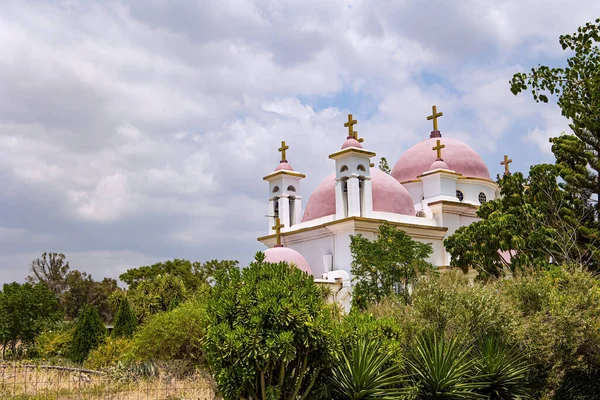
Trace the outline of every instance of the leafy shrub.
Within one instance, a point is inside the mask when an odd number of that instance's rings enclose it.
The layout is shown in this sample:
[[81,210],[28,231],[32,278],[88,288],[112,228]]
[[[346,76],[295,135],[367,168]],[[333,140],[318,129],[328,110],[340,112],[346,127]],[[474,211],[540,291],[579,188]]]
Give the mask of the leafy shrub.
[[264,253],[257,253],[256,260],[243,270],[236,269],[217,275],[208,307],[209,326],[206,343],[207,356],[219,390],[226,399],[253,398],[317,398],[315,387],[319,386],[322,370],[330,366],[333,334],[333,321],[331,309],[326,303],[319,288],[309,275],[286,263],[273,264],[264,262]]
[[101,369],[117,365],[118,362],[122,362],[129,363],[133,358],[131,353],[132,343],[131,339],[125,338],[119,338],[107,337],[105,342],[101,344],[95,349],[90,351],[90,352],[84,363],[84,367],[92,369]]
[[157,314],[150,317],[144,324],[140,326],[133,338],[133,354],[136,359],[145,361],[150,360],[188,360],[198,364],[204,362],[204,355],[201,344],[206,332],[206,309],[205,302],[201,299],[189,301],[170,311]]
[[132,336],[137,327],[138,323],[137,319],[132,310],[127,299],[128,298],[123,298],[120,302],[118,310],[116,314],[112,335],[115,337],[128,337]]
[[100,344],[103,342],[107,334],[107,330],[102,322],[98,313],[95,308],[89,305],[85,305],[81,312],[76,325],[71,348],[71,359],[76,362],[81,363],[85,360],[91,350],[95,349]]
[[43,332],[35,338],[34,346],[32,352],[37,357],[47,360],[56,357],[69,357],[71,345],[72,344],[75,327],[72,323],[63,323],[58,325],[54,328]]

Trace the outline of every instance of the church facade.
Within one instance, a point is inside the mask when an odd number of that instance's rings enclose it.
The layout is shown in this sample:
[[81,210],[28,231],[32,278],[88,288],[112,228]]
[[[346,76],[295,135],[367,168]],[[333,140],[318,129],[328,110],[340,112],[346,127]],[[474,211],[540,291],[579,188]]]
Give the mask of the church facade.
[[[274,171],[263,178],[268,184],[269,202],[269,225],[266,235],[257,239],[270,249],[265,251],[266,259],[271,262],[288,261],[314,276],[316,282],[331,286],[335,300],[348,308],[352,289],[350,237],[359,233],[370,239],[375,239],[380,225],[386,221],[409,234],[414,239],[432,245],[433,252],[429,261],[442,270],[450,266],[450,256],[443,244],[444,239],[461,227],[476,221],[476,211],[481,204],[499,197],[499,187],[491,178],[487,167],[481,158],[470,146],[456,139],[443,137],[438,129],[437,119],[443,114],[434,107],[432,115],[427,118],[433,121],[433,130],[428,138],[414,145],[397,160],[390,174],[382,171],[371,162],[377,154],[364,148],[363,141],[352,128],[357,122],[350,114],[344,126],[348,129],[348,136],[339,149],[330,155],[334,170],[320,183],[309,197],[303,212],[301,182],[305,175],[295,171],[286,159],[287,146],[284,141],[279,150],[282,154],[281,161]],[[506,172],[510,161],[505,157]]]

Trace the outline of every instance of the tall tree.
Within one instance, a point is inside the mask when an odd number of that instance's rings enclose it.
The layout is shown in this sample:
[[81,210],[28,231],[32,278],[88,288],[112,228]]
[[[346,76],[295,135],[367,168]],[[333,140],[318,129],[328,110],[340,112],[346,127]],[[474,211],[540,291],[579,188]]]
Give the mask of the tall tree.
[[128,292],[127,298],[131,304],[139,321],[142,322],[149,316],[164,311],[170,311],[188,299],[190,294],[186,288],[181,277],[166,274],[164,275],[158,275],[152,278],[143,280]]
[[138,324],[137,318],[135,316],[126,298],[120,302],[119,308],[116,314],[115,318],[114,327],[112,333],[114,337],[121,337],[123,336],[128,337],[132,336],[136,329]]
[[41,257],[32,261],[30,266],[31,270],[31,275],[27,277],[28,282],[33,283],[37,283],[41,282],[45,283],[52,292],[58,296],[65,290],[67,286],[66,279],[70,268],[68,263],[64,254],[60,253],[50,253],[44,252]]
[[71,350],[71,359],[76,362],[81,363],[86,359],[90,351],[94,349],[105,340],[107,333],[106,327],[102,322],[99,315],[94,307],[89,305],[85,305],[82,310],[78,319],[73,339]]
[[32,343],[34,339],[47,325],[60,319],[60,315],[56,298],[46,285],[42,283],[33,285],[29,283],[21,284],[15,283],[4,284],[0,296],[0,339],[2,343],[2,357],[4,357],[7,346],[11,348],[13,356],[16,352],[18,343],[25,345]]
[[102,320],[106,323],[112,322],[114,317],[114,309],[110,303],[110,297],[118,288],[116,280],[111,278],[105,278],[101,281],[95,281],[90,274],[76,270],[72,270],[66,277],[67,288],[60,297],[61,306],[67,318],[73,319],[77,318],[84,305],[89,304],[93,305],[97,310]]
[[409,302],[409,293],[408,286],[422,274],[435,268],[426,260],[432,253],[431,245],[415,241],[404,232],[387,223],[380,225],[378,238],[372,241],[359,234],[351,236],[350,248],[353,259],[351,270],[353,280],[357,282],[354,288],[352,302],[353,306],[363,309],[370,304],[377,304],[385,297],[396,294],[402,293],[406,301]]
[[[600,238],[600,206],[598,202],[600,195],[600,89],[600,18],[592,22],[578,28],[577,32],[569,35],[562,35],[559,40],[561,47],[572,54],[566,61],[566,67],[551,68],[547,66],[539,66],[526,73],[516,73],[511,80],[511,90],[515,95],[530,89],[535,101],[547,103],[550,96],[556,96],[562,115],[569,119],[573,134],[551,139],[553,151],[557,159],[560,177],[565,181],[560,186],[570,193],[574,199],[591,208],[595,215],[579,228],[578,233],[587,239],[587,243],[597,243]],[[600,252],[596,252],[592,266],[598,268]]]

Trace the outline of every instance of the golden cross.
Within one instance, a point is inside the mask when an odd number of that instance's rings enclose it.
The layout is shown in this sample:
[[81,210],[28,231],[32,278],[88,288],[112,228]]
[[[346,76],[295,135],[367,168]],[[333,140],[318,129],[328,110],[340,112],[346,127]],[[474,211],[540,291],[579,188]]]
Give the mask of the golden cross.
[[275,220],[276,225],[272,227],[276,232],[276,234],[277,246],[281,246],[281,228],[285,227],[284,226],[281,222],[279,217],[276,217]]
[[353,133],[354,139],[358,141],[360,143],[364,142],[364,138],[359,138],[358,135],[358,131],[354,131]]
[[444,147],[445,149],[445,145],[441,144],[441,142],[438,138],[437,143],[438,144],[431,149],[437,151],[437,159],[439,160],[443,159],[441,157],[441,151]]
[[443,112],[437,112],[437,108],[434,104],[432,107],[432,115],[428,116],[427,119],[428,120],[433,120],[433,131],[438,131],[438,123],[437,118],[443,116]]
[[344,127],[348,127],[348,137],[354,137],[354,132],[353,125],[357,124],[358,122],[357,120],[353,120],[352,118],[352,114],[348,114],[348,123],[347,121],[344,125]]
[[286,146],[285,140],[281,142],[281,147],[277,150],[282,153],[281,155],[281,159],[282,161],[286,161],[286,150],[289,149],[289,146]]
[[504,173],[505,175],[510,174],[509,167],[509,165],[512,161],[512,159],[509,159],[507,155],[504,155],[504,161],[503,161],[499,164],[502,165],[505,167],[505,171]]

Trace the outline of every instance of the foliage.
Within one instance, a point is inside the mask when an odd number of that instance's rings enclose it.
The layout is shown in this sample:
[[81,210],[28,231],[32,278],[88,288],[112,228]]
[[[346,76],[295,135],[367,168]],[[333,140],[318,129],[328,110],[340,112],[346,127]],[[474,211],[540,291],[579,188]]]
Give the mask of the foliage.
[[361,400],[374,399],[396,399],[401,393],[399,388],[403,381],[397,364],[391,363],[391,355],[381,351],[381,344],[376,341],[362,337],[352,342],[352,346],[344,346],[342,351],[335,353],[335,362],[330,380],[332,384],[332,393],[335,399]]
[[98,313],[93,306],[85,305],[82,310],[78,319],[75,330],[71,350],[71,359],[76,362],[81,363],[86,359],[90,351],[96,348],[99,344],[103,343],[107,334],[107,330],[102,322]]
[[36,336],[34,346],[33,352],[36,356],[46,360],[56,357],[60,357],[65,358],[69,357],[74,334],[75,326],[71,323],[61,323],[47,330]]
[[444,339],[435,335],[431,338],[419,338],[415,347],[407,350],[407,356],[405,360],[407,375],[412,385],[411,391],[417,399],[484,399],[485,397],[474,392],[485,384],[480,382],[477,376],[473,376],[475,361],[470,355],[469,349],[456,338]]
[[40,283],[45,283],[50,290],[57,296],[61,294],[67,287],[66,278],[69,271],[69,263],[65,261],[66,257],[63,253],[50,253],[44,252],[41,257],[32,261],[30,265],[32,275],[27,277],[27,281],[33,284]]
[[144,361],[153,360],[187,360],[197,363],[204,363],[204,353],[202,349],[202,344],[206,331],[206,308],[205,301],[191,300],[168,312],[160,313],[149,318],[144,324],[140,326],[133,338],[133,353],[136,359]]
[[553,152],[556,157],[560,176],[563,180],[560,187],[568,192],[572,200],[585,210],[591,210],[591,215],[578,229],[579,240],[589,251],[589,265],[597,269],[600,258],[599,241],[600,237],[600,206],[598,202],[600,191],[598,180],[600,169],[600,111],[600,57],[600,18],[594,22],[585,24],[572,34],[560,36],[559,42],[563,50],[569,51],[571,56],[567,58],[565,68],[551,68],[547,66],[539,66],[528,73],[516,73],[511,80],[511,91],[515,94],[531,89],[534,100],[547,103],[550,96],[556,96],[562,115],[570,120],[570,127],[575,135],[566,135],[551,139]]
[[134,314],[126,298],[120,303],[118,310],[116,314],[112,335],[115,337],[128,337],[132,336],[136,329],[138,324],[137,319]]
[[326,305],[321,289],[314,284],[313,277],[286,263],[271,264],[264,261],[264,253],[258,252],[255,261],[243,270],[233,269],[217,275],[208,306],[208,327],[205,346],[209,363],[220,391],[226,399],[237,399],[250,397],[276,399],[316,398],[317,387],[323,369],[329,366],[331,359],[331,342],[333,334],[333,317],[330,307]]
[[392,173],[391,172],[391,170],[388,164],[388,162],[386,158],[381,156],[380,161],[378,166],[380,170],[388,174]]
[[91,350],[84,363],[84,368],[95,369],[104,369],[110,367],[115,366],[120,362],[129,362],[133,359],[132,350],[132,339],[120,337],[116,338],[112,337],[107,337],[103,343],[99,344],[97,348]]
[[15,283],[4,284],[0,296],[0,340],[2,344],[2,357],[4,358],[7,347],[10,346],[12,356],[16,355],[18,342],[24,345],[32,344],[35,337],[40,333],[50,324],[57,321],[60,317],[58,310],[58,304],[54,294],[42,283],[33,285],[29,283],[21,284]]
[[203,285],[211,282],[217,272],[237,267],[238,262],[233,260],[211,260],[204,263],[196,262],[191,262],[187,260],[175,259],[173,261],[169,261],[157,263],[150,266],[144,266],[137,268],[131,269],[120,275],[120,279],[127,284],[130,289],[135,289],[142,281],[155,279],[160,275],[169,275],[177,277],[181,279],[186,290],[192,292],[196,291]]
[[69,272],[66,278],[67,289],[60,297],[61,307],[68,318],[72,319],[76,319],[79,313],[85,304],[89,304],[93,305],[100,315],[102,320],[106,323],[112,322],[114,317],[114,312],[109,300],[112,293],[118,289],[117,283],[115,279],[105,278],[101,281],[95,281],[90,274],[76,270]]
[[129,292],[127,297],[139,321],[143,322],[148,317],[157,313],[172,310],[189,298],[189,293],[184,284],[182,279],[177,276],[167,274],[165,275],[159,275],[142,281],[132,289]]
[[431,245],[415,241],[407,234],[387,223],[383,223],[379,228],[378,238],[372,241],[359,234],[351,236],[350,248],[353,259],[351,272],[356,283],[354,287],[352,303],[353,307],[363,309],[369,304],[373,303],[377,304],[385,297],[402,292],[405,300],[409,301],[409,284],[413,283],[420,275],[435,268],[425,259],[433,253]]
[[512,400],[529,399],[527,373],[530,366],[526,361],[524,355],[519,353],[501,340],[498,336],[490,335],[479,340],[474,356],[475,358],[475,368],[482,387],[477,390],[477,392],[484,395],[487,400]]

